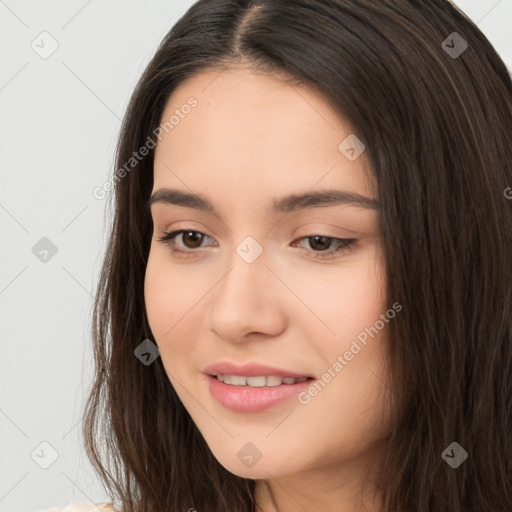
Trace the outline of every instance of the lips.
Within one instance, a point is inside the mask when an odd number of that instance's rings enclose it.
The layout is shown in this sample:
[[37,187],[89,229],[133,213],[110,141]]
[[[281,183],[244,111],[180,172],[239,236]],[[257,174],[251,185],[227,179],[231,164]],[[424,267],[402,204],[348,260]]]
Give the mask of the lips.
[[[309,379],[293,384],[285,384],[274,386],[257,387],[245,386],[237,386],[225,384],[213,376],[209,375],[206,378],[206,383],[211,396],[221,405],[225,408],[238,413],[258,413],[279,405],[286,403],[292,404],[291,400],[297,397],[300,393],[305,391],[312,381]],[[295,406],[299,403],[295,399]]]
[[270,366],[265,364],[251,363],[236,364],[226,361],[212,364],[204,369],[203,373],[211,376],[222,375],[232,375],[250,377],[268,376],[289,377],[299,379],[304,377],[309,378],[315,378],[314,376],[308,373],[303,373],[275,366]]

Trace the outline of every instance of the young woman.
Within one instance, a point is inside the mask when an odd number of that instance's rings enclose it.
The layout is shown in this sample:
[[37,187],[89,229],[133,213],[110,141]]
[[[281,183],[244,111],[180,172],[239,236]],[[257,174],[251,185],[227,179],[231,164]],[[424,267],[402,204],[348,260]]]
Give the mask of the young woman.
[[96,297],[93,334],[97,372],[87,406],[83,431],[89,456],[108,490],[112,508],[124,512],[311,512],[512,511],[512,264],[512,80],[503,62],[478,28],[449,1],[299,0],[202,0],[193,5],[167,35],[137,85],[123,124],[112,182],[115,214]]

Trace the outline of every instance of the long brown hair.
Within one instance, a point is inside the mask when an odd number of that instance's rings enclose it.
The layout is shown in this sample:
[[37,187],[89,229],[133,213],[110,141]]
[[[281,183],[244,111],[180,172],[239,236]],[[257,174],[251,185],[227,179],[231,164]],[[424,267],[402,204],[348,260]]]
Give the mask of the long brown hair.
[[[384,498],[383,512],[481,511],[512,511],[512,199],[512,80],[502,60],[476,25],[448,1],[304,0],[201,0],[193,5],[165,37],[137,84],[123,122],[116,154],[113,219],[96,294],[92,325],[96,371],[85,410],[83,432],[87,453],[114,503],[119,503],[124,512],[176,512],[194,508],[199,512],[244,512],[256,510],[254,481],[231,474],[214,457],[171,385],[159,357],[151,366],[142,364],[133,352],[144,339],[152,339],[144,304],[144,280],[153,227],[147,203],[153,184],[153,152],[126,167],[135,152],[153,140],[169,96],[186,79],[209,68],[219,68],[242,60],[261,70],[280,72],[322,93],[362,139],[376,179],[381,210],[379,220],[384,253],[389,304],[398,301],[404,308],[389,326],[389,363],[393,401],[393,426],[380,483]],[[454,470],[441,455],[455,441],[469,454],[467,459]]]

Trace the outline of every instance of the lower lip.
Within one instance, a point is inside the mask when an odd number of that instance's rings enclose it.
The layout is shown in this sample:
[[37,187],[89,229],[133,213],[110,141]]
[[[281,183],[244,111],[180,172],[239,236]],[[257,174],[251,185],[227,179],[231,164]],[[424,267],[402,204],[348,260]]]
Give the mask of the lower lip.
[[292,397],[296,397],[301,392],[305,390],[313,381],[313,378],[305,381],[294,384],[283,384],[276,386],[255,387],[227,385],[220,381],[215,376],[207,375],[210,392],[217,401],[225,407],[237,412],[259,412],[284,402]]

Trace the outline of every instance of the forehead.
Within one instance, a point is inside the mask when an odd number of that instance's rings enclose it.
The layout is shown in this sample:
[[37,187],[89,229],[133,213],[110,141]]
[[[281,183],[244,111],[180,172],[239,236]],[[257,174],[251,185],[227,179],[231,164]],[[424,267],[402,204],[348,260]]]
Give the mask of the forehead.
[[[283,79],[245,69],[212,69],[200,73],[182,83],[172,94],[161,118],[161,126],[172,118],[157,144],[154,162],[154,190],[162,187],[185,186],[191,192],[221,191],[225,199],[233,195],[249,197],[265,204],[269,195],[275,196],[316,188],[338,188],[368,196],[374,196],[371,177],[363,154],[352,162],[339,149],[339,144],[352,134],[351,128],[331,107],[325,99],[307,87],[289,84]],[[193,108],[186,107],[192,97],[196,102]]]

